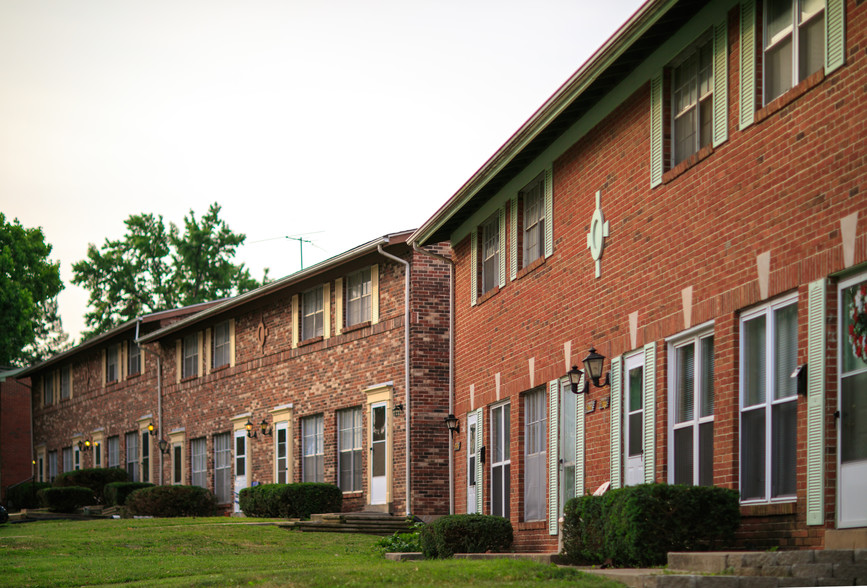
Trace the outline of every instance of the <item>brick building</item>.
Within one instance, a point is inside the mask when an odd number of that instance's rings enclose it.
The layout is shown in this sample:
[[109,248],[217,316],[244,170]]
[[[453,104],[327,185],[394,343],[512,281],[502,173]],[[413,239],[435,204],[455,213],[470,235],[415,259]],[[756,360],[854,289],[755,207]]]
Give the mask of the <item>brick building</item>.
[[[37,405],[35,420],[37,447],[55,469],[70,467],[55,453],[70,448],[71,467],[78,467],[77,440],[107,445],[122,461],[102,459],[102,464],[125,466],[134,478],[161,484],[196,484],[213,490],[222,504],[237,511],[237,491],[256,483],[315,481],[336,483],[344,490],[344,511],[368,509],[424,515],[441,514],[447,510],[448,482],[435,472],[447,472],[448,434],[442,422],[448,407],[448,265],[407,246],[408,232],[390,234],[255,290],[166,320],[160,312],[90,344],[91,381],[97,385],[106,380],[105,371],[117,373],[118,385],[94,403],[84,376],[75,379],[72,398],[80,400],[81,412],[65,409],[62,401],[46,410]],[[130,389],[124,370],[106,366],[106,346],[133,340],[137,327],[142,376]],[[124,366],[134,343],[108,353]],[[31,370],[37,381],[60,361]],[[84,453],[82,466],[92,466],[99,450]],[[433,252],[446,253],[446,246],[431,246]],[[406,370],[407,356],[413,361],[411,370]]]
[[22,369],[0,369],[0,502],[7,504],[7,489],[11,486],[26,481],[32,477],[31,440],[30,386],[29,379],[17,380],[17,376]]
[[[865,533],[867,518],[867,236],[864,218],[867,201],[867,5],[853,0],[682,0],[670,2],[651,0],[641,7],[409,240],[416,246],[450,240],[456,265],[455,404],[462,444],[455,452],[456,511],[506,515],[515,526],[517,550],[556,550],[563,503],[572,496],[643,482],[711,484],[740,490],[743,519],[740,541],[747,548],[809,548]],[[606,377],[573,395],[566,375],[592,348],[604,356]]]

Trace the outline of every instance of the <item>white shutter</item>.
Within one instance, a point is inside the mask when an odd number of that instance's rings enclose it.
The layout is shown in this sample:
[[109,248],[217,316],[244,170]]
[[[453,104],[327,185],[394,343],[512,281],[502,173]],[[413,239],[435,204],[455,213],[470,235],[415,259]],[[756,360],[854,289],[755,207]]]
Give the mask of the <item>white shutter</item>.
[[549,436],[548,445],[548,529],[550,535],[558,535],[559,502],[558,498],[559,478],[559,380],[551,380],[549,384],[549,391],[548,406],[549,410],[548,427]]
[[621,432],[622,412],[621,406],[622,392],[621,388],[622,380],[621,370],[622,360],[620,356],[611,360],[611,366],[610,433],[610,488],[615,489],[620,488],[622,484],[621,478],[622,468]]
[[807,391],[808,395],[807,418],[807,488],[806,493],[807,525],[824,525],[824,415],[825,393],[825,359],[826,343],[825,330],[826,308],[826,288],[824,278],[809,284],[808,295],[808,338],[807,361]]
[[371,267],[371,324],[377,324],[379,321],[379,311],[380,307],[379,302],[379,264],[373,264]]
[[544,201],[545,209],[544,230],[545,234],[544,251],[544,255],[546,258],[551,256],[553,252],[553,166],[549,165],[545,170],[544,187]]
[[476,513],[483,514],[483,510],[484,502],[483,498],[484,480],[483,476],[484,472],[484,466],[480,458],[484,440],[483,431],[484,414],[482,409],[476,410],[476,447],[477,451],[476,466]]
[[651,342],[644,346],[644,393],[643,402],[644,418],[643,427],[644,431],[643,446],[644,483],[653,483],[655,471],[655,381],[656,354],[655,344]]
[[510,244],[510,280],[514,280],[516,278],[518,266],[518,225],[517,221],[518,215],[518,198],[511,199],[510,226],[511,237]]
[[826,75],[834,71],[845,63],[845,4],[844,0],[827,0],[826,4],[825,33],[826,44],[825,51],[825,71]]
[[664,168],[663,137],[663,123],[662,119],[663,107],[663,93],[662,74],[660,73],[651,80],[651,95],[650,99],[651,109],[651,114],[650,118],[651,124],[651,163],[650,167],[651,177],[651,187],[661,185]]
[[[575,496],[584,496],[585,476],[585,394],[578,394],[576,401],[576,412],[575,419],[576,425],[575,448]],[[583,385],[583,381],[579,383],[579,391]]]
[[728,56],[728,42],[727,21],[724,17],[721,23],[717,24],[714,29],[713,60],[713,78],[714,82],[713,99],[713,146],[717,147],[728,139],[728,111],[727,88],[728,74],[727,70]]
[[478,239],[477,230],[474,229],[471,234],[471,271],[470,282],[471,305],[475,306],[477,301],[478,291]]
[[741,0],[740,7],[740,103],[739,129],[742,130],[753,124],[755,111],[756,42],[755,33],[755,0]]
[[505,212],[505,205],[499,208],[498,212],[499,222],[499,238],[498,242],[499,252],[499,287],[502,288],[505,286],[506,276],[506,235]]

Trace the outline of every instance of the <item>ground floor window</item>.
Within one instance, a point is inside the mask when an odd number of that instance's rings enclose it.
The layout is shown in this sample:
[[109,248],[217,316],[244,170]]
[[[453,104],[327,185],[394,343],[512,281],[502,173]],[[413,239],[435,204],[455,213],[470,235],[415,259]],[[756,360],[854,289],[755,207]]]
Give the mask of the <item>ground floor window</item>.
[[58,463],[57,450],[53,451],[49,451],[47,459],[48,459],[48,482],[53,482],[58,474]]
[[119,452],[119,436],[114,436],[107,439],[107,451],[108,467],[120,467]]
[[323,415],[316,415],[302,419],[302,441],[303,445],[302,482],[324,482],[324,420]]
[[339,411],[337,415],[338,437],[338,484],[342,491],[346,492],[353,491],[360,491],[362,487],[362,414],[361,408],[353,408]]
[[68,472],[73,470],[73,454],[72,447],[67,447],[62,449],[62,464],[63,472]]
[[197,438],[190,441],[191,453],[191,485],[207,488],[207,443],[205,438]]
[[524,460],[524,521],[544,520],[545,516],[545,510],[547,494],[547,397],[544,390],[538,390],[524,395]]
[[214,486],[218,504],[226,504],[232,502],[231,459],[231,433],[220,434],[214,435]]
[[508,518],[510,514],[510,468],[511,464],[510,457],[510,404],[497,405],[491,409],[491,514]]
[[129,481],[137,482],[140,481],[139,472],[138,433],[136,432],[126,433],[125,439],[126,451],[126,468],[128,475]]

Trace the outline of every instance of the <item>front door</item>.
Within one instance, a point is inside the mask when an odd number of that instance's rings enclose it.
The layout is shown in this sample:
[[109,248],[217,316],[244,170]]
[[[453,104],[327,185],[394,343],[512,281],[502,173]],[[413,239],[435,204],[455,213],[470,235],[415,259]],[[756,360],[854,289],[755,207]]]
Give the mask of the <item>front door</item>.
[[467,416],[467,478],[468,482],[467,491],[467,513],[471,514],[477,512],[477,493],[476,489],[477,485],[476,475],[477,471],[477,424],[477,413],[473,412]]
[[387,503],[387,406],[385,402],[370,405],[371,440],[370,451],[371,458],[370,497],[370,505],[381,505]]
[[624,441],[625,485],[634,485],[643,483],[644,479],[643,456],[643,422],[644,418],[643,395],[643,354],[639,353],[625,359],[626,380],[624,390]]
[[839,388],[838,457],[839,482],[838,527],[858,527],[867,526],[867,462],[867,276],[863,275],[840,283],[840,312],[842,331],[840,338],[841,368],[841,379]]
[[240,512],[239,499],[239,494],[242,489],[247,487],[247,434],[245,429],[235,430],[235,457],[234,455],[235,467],[234,490],[233,494],[234,512]]

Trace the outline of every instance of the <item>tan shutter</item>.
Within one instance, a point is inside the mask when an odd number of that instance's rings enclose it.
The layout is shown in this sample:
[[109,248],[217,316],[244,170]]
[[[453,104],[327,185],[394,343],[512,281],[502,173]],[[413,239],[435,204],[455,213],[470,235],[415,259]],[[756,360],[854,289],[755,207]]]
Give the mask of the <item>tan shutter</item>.
[[[335,334],[339,336],[342,332],[342,328],[344,323],[343,314],[344,295],[343,290],[343,278],[337,278],[335,281]],[[373,279],[371,274],[371,302],[374,298],[373,289]]]
[[331,334],[331,285],[330,282],[323,284],[323,333],[325,339],[330,338]]
[[229,320],[229,365],[233,367],[235,364],[235,319],[233,318]]
[[294,294],[291,299],[292,313],[292,348],[297,348],[299,340],[299,294]]
[[371,324],[377,324],[380,319],[379,290],[379,264],[375,264],[371,266]]

